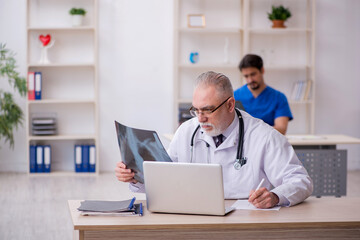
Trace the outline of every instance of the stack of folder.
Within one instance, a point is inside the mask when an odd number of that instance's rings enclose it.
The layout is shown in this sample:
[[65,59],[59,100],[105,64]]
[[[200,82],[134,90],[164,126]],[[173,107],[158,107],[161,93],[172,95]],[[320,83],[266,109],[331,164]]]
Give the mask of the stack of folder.
[[80,206],[78,209],[81,213],[81,215],[88,216],[125,216],[143,216],[143,208],[142,203],[135,204],[136,197],[127,200],[119,201],[104,201],[88,200],[82,201]]
[[51,171],[51,146],[49,145],[30,145],[30,155],[29,153],[30,161],[30,173],[36,173],[43,172],[47,173]]
[[96,152],[95,145],[75,145],[74,148],[74,156],[75,168],[75,172],[96,172]]

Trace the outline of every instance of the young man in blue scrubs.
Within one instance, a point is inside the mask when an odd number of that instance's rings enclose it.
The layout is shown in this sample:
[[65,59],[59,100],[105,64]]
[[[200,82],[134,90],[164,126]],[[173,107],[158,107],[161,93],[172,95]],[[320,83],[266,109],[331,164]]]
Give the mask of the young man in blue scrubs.
[[264,81],[264,70],[262,58],[260,56],[252,54],[248,54],[240,61],[239,68],[247,84],[234,91],[234,96],[236,101],[241,101],[244,107],[245,111],[254,117],[262,119],[265,122],[272,126],[281,133],[285,135],[287,130],[288,122],[293,119],[292,115],[286,96],[282,93],[266,85]]

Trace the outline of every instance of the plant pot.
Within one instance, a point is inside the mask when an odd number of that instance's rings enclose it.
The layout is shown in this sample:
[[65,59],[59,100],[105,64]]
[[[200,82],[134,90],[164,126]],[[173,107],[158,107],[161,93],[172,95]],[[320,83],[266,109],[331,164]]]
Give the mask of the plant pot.
[[81,26],[83,21],[84,16],[82,15],[72,15],[72,26],[77,27],[77,26]]
[[273,24],[272,28],[286,28],[286,26],[284,24],[285,21],[283,20],[272,20]]

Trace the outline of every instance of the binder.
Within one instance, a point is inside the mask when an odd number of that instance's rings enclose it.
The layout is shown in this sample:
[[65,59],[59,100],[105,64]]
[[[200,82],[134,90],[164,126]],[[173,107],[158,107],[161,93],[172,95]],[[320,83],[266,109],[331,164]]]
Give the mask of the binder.
[[43,146],[37,145],[36,148],[36,164],[37,162],[36,166],[37,172],[44,172],[43,159]]
[[89,146],[87,145],[82,145],[82,172],[89,172]]
[[44,147],[43,145],[44,159],[44,172],[50,172],[51,170],[51,146],[49,145],[45,145]]
[[37,162],[36,153],[36,146],[34,145],[30,145],[30,150],[29,148],[30,154],[29,153],[30,161],[30,173],[35,173],[36,171],[36,160]]
[[83,216],[143,216],[143,207],[142,203],[138,203],[140,204],[135,204],[133,205],[133,209],[127,211],[117,212],[100,212],[82,211],[80,214]]
[[42,73],[40,72],[35,72],[35,99],[37,100],[41,100],[42,86]]
[[74,150],[75,169],[75,172],[82,172],[82,149],[81,145],[75,145]]
[[122,212],[129,211],[133,209],[134,209],[134,205],[136,198],[134,197],[131,199],[119,201],[108,201],[88,200],[82,201],[80,206],[78,209],[79,211],[98,212],[108,212],[106,213],[113,212]]
[[96,154],[95,145],[90,145],[89,148],[89,172],[95,172],[96,170]]
[[27,86],[28,88],[28,100],[35,100],[35,73],[33,72],[28,72]]

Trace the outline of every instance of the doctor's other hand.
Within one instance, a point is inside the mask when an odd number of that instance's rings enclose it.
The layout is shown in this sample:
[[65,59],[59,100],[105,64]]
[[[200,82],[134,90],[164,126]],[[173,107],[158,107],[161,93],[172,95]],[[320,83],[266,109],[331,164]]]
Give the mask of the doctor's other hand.
[[251,190],[250,192],[248,201],[255,206],[255,207],[264,209],[267,208],[271,208],[278,204],[279,203],[279,199],[277,195],[274,193],[269,191],[264,187],[263,187],[259,189],[255,191],[256,190]]
[[132,170],[127,168],[125,164],[122,162],[117,162],[115,170],[115,174],[118,180],[123,182],[127,182],[136,183],[138,182],[134,179],[135,174]]

